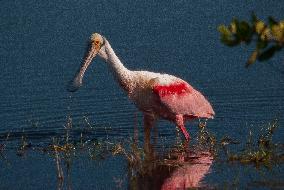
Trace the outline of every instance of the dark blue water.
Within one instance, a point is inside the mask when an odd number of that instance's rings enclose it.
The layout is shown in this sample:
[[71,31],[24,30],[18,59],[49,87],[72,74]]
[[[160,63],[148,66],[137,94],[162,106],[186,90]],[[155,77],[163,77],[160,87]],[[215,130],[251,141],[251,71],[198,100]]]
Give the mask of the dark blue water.
[[[1,1],[0,32],[0,92],[0,133],[2,137],[9,132],[14,133],[26,130],[30,140],[36,139],[42,142],[49,142],[53,135],[62,132],[68,116],[72,117],[74,126],[86,125],[85,117],[93,124],[102,128],[112,127],[111,134],[116,137],[127,137],[132,134],[137,112],[133,105],[115,82],[105,63],[97,57],[86,73],[83,87],[76,93],[66,92],[66,84],[73,76],[81,62],[89,36],[94,32],[100,33],[106,37],[121,60],[129,69],[163,72],[178,76],[186,80],[208,98],[216,113],[216,118],[208,123],[208,128],[219,137],[227,135],[240,139],[244,139],[249,129],[256,131],[263,125],[275,118],[279,119],[280,126],[284,124],[284,57],[282,52],[266,63],[257,63],[247,70],[243,67],[254,47],[244,47],[228,48],[220,43],[217,25],[224,23],[229,24],[232,18],[249,19],[252,10],[262,19],[272,16],[283,19],[284,2],[276,1],[211,1],[193,2],[180,0],[176,1],[84,1],[16,1]],[[12,164],[7,171],[2,171],[6,176],[1,179],[1,187],[12,187],[12,189],[22,189],[21,184],[26,184],[26,189],[36,189],[40,187],[53,188],[57,185],[54,177],[48,178],[49,162],[54,162],[49,157],[32,155],[35,157],[34,165],[25,169],[15,170],[23,165],[29,166],[31,158],[23,161],[11,156]],[[88,167],[95,169],[85,168],[82,160],[87,159],[83,156],[78,158],[79,168],[73,175],[73,188],[78,189],[88,189],[92,188],[113,189],[109,186],[103,186],[113,181],[112,177],[106,178],[102,176],[121,172],[123,166],[120,159],[105,161],[99,166],[89,160]],[[162,121],[159,125],[159,134],[174,139],[175,129],[172,124]],[[275,136],[276,141],[283,142],[284,129],[280,128]],[[190,123],[187,129],[194,135],[197,131],[196,123]],[[36,174],[32,171],[41,171],[37,182],[28,180]],[[20,176],[23,181],[14,182]],[[137,119],[141,124],[141,114]],[[104,136],[103,132],[97,136]]]

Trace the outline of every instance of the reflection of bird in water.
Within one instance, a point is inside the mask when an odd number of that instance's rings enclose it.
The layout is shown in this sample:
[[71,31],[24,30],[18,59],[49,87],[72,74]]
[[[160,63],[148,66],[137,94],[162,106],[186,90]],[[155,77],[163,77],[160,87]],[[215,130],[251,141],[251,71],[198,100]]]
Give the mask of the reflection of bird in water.
[[161,190],[186,189],[191,188],[197,188],[202,186],[201,182],[205,176],[205,175],[209,173],[210,166],[211,166],[213,161],[213,157],[211,153],[207,152],[197,152],[197,154],[195,155],[191,155],[189,159],[186,164],[184,164],[180,167],[177,168],[164,182],[161,188]]
[[172,75],[156,73],[145,71],[133,71],[126,69],[114,52],[108,41],[102,35],[95,33],[91,37],[90,48],[85,58],[83,63],[68,87],[68,91],[76,91],[81,86],[84,73],[94,57],[98,55],[104,59],[109,65],[121,87],[127,92],[129,97],[144,114],[145,138],[150,138],[150,130],[157,119],[161,118],[173,121],[182,131],[187,141],[189,139],[189,135],[184,125],[186,120],[196,118],[213,118],[214,114],[215,114],[210,104],[201,93],[194,89],[193,87],[183,80]]
[[[205,176],[210,172],[210,168],[213,162],[213,157],[210,152],[206,150],[192,149],[190,151],[186,149],[179,149],[175,148],[166,153],[164,151],[161,155],[153,149],[149,152],[144,150],[145,154],[142,158],[142,154],[134,150],[131,151],[137,162],[133,165],[133,160],[129,160],[128,169],[129,189],[137,189],[142,190],[146,189],[159,190],[179,190],[201,188],[206,187],[206,189],[208,184],[202,183]],[[134,144],[132,148],[136,145],[138,144]]]

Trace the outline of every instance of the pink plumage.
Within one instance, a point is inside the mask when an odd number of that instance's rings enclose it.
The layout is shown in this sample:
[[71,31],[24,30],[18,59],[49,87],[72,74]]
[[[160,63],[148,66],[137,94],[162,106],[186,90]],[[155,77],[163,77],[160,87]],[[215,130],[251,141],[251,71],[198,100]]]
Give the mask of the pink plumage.
[[175,114],[180,114],[186,117],[193,118],[213,118],[214,114],[215,114],[210,104],[201,93],[196,90],[186,82],[181,82],[183,83],[177,82],[179,83],[172,83],[168,85],[156,85],[153,87],[153,91],[159,96],[159,99],[163,105],[164,105]]
[[189,91],[189,89],[186,83],[180,83],[176,82],[178,83],[174,83],[167,85],[159,85],[159,84],[153,87],[153,91],[158,94],[159,94],[160,97],[168,96],[170,95],[177,94],[179,95],[185,93],[187,91]]

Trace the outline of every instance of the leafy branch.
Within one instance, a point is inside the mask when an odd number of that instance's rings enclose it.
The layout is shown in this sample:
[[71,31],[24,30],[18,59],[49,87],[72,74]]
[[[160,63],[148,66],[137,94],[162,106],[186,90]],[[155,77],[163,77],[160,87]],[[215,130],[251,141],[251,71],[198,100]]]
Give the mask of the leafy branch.
[[252,42],[256,42],[255,49],[252,53],[248,59],[246,63],[246,68],[252,64],[257,61],[264,61],[268,60],[274,56],[274,54],[282,49],[284,45],[284,20],[280,21],[276,21],[273,17],[269,17],[267,23],[257,18],[255,14],[252,14],[252,18],[249,22],[243,20],[233,19],[231,23],[227,26],[223,24],[218,26],[218,30],[220,33],[220,38],[222,43],[230,47],[239,45],[243,43],[248,45]]

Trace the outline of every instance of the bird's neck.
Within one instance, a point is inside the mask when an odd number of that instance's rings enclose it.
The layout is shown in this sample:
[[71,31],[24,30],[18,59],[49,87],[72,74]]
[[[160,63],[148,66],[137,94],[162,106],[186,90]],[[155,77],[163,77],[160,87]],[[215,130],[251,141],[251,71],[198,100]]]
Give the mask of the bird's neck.
[[132,75],[132,71],[129,70],[124,66],[115,53],[108,41],[105,41],[105,49],[107,56],[106,62],[108,63],[111,70],[114,75],[114,76],[123,89],[127,91],[127,92],[131,91],[131,85],[133,77]]

